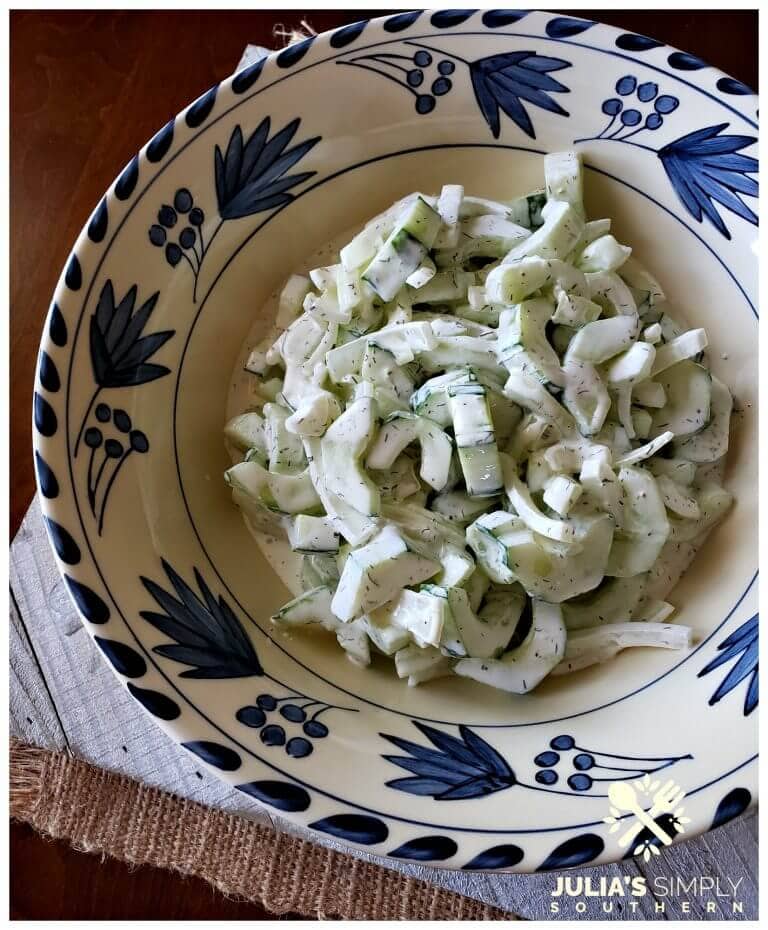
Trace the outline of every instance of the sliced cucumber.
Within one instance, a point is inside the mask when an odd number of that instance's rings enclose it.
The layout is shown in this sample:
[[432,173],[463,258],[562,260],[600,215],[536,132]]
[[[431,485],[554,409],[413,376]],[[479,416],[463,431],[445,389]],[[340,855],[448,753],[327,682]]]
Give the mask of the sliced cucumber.
[[596,239],[584,248],[577,262],[577,267],[585,273],[615,272],[624,264],[631,254],[631,249],[618,243],[612,235],[608,234]]
[[654,377],[679,362],[697,356],[706,348],[708,343],[705,329],[694,329],[685,332],[658,348],[651,373]]
[[451,674],[453,663],[437,649],[431,647],[423,649],[415,644],[402,649],[395,654],[395,666],[398,678],[408,678],[408,683],[411,687],[436,678]]
[[691,646],[691,631],[689,627],[658,623],[633,623],[616,623],[594,629],[583,629],[569,635],[564,657],[559,665],[552,671],[553,675],[567,674],[613,658],[623,649],[631,647],[658,647],[672,649],[685,649]]
[[605,574],[610,576],[625,577],[647,572],[656,561],[670,533],[670,527],[663,499],[653,476],[646,469],[631,467],[621,467],[618,476],[623,492],[623,527],[614,537]]
[[503,261],[509,262],[529,256],[536,255],[546,259],[565,259],[578,241],[584,228],[584,221],[569,203],[560,201],[548,201],[542,211],[544,222],[537,230],[510,249]]
[[376,403],[369,398],[361,397],[349,406],[327,431],[321,442],[325,487],[362,514],[375,515],[380,511],[380,493],[378,488],[365,472],[360,462],[374,436],[377,423]]
[[396,459],[412,442],[419,441],[422,450],[420,475],[434,490],[442,490],[447,484],[453,447],[451,440],[436,423],[428,418],[405,412],[394,412],[383,425],[369,451],[366,462],[368,468],[380,470],[390,468]]
[[610,409],[610,397],[604,383],[593,364],[578,357],[572,350],[573,339],[564,359],[563,370],[565,381],[565,387],[562,398],[565,407],[574,418],[580,432],[585,436],[594,436],[601,430]]
[[533,373],[541,380],[563,387],[565,380],[557,354],[547,339],[546,328],[552,316],[552,308],[550,302],[544,299],[530,299],[518,304],[515,308],[502,311],[500,318],[498,333],[498,356],[509,371],[522,370]]
[[289,408],[277,403],[266,403],[263,409],[265,418],[264,435],[268,453],[270,472],[291,474],[306,468],[307,464],[301,437],[287,430],[286,421],[292,412]]
[[369,543],[351,551],[344,565],[337,588],[332,601],[332,610],[342,621],[348,621],[371,611],[396,597],[407,586],[426,580],[436,574],[440,569],[439,563],[416,554],[410,549],[401,534],[393,526],[385,526]]
[[255,410],[233,417],[227,424],[224,431],[226,440],[230,442],[235,448],[242,452],[247,452],[254,448],[262,459],[262,465],[267,461],[269,455],[264,428],[264,418]]
[[310,478],[308,469],[298,474],[277,474],[269,472],[255,459],[235,465],[225,472],[225,479],[230,486],[260,505],[284,514],[315,513],[321,508],[321,503]]
[[643,573],[634,576],[621,578],[605,578],[599,586],[591,591],[566,601],[562,605],[564,620],[569,631],[613,623],[633,618],[644,595],[649,577]]
[[584,217],[583,191],[583,171],[580,157],[578,153],[571,151],[546,154],[544,158],[545,186],[548,203],[559,201],[569,204],[579,216]]
[[271,619],[276,624],[288,627],[299,626],[316,623],[328,630],[335,631],[342,626],[341,622],[334,614],[331,608],[332,591],[326,586],[319,586],[295,598],[284,605]]
[[629,348],[637,337],[638,331],[638,317],[620,315],[588,323],[576,331],[568,349],[567,356],[596,364],[603,363]]
[[566,632],[559,606],[534,599],[533,604],[533,618],[530,631],[520,646],[506,653],[500,659],[461,659],[454,668],[456,674],[508,692],[522,694],[533,690],[560,662],[564,656],[566,643]]
[[728,452],[729,443],[730,420],[733,402],[729,389],[715,376],[711,376],[711,390],[710,421],[700,432],[673,443],[672,450],[674,456],[699,464],[703,464],[719,460]]
[[664,388],[667,401],[664,407],[654,412],[652,435],[659,435],[670,430],[677,438],[689,436],[703,429],[709,423],[711,410],[712,378],[710,372],[702,366],[690,360],[684,360],[663,371],[656,379]]
[[309,552],[337,552],[339,548],[339,537],[331,520],[327,517],[322,517],[300,514],[291,519],[287,526],[287,534],[290,545],[294,551]]

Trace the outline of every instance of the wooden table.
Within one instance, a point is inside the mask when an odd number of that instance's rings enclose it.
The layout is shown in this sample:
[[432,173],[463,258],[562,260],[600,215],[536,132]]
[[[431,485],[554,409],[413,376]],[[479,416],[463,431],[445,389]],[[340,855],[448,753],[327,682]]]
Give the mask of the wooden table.
[[[170,116],[231,71],[247,43],[273,47],[282,43],[274,36],[275,25],[298,26],[302,13],[276,10],[264,12],[82,12],[15,12],[11,14],[11,368],[10,391],[11,461],[10,537],[16,532],[34,492],[31,446],[31,395],[38,342],[50,297],[73,240],[116,173]],[[118,862],[99,863],[63,844],[43,840],[29,828],[14,823],[11,830],[11,916],[15,919],[262,919],[268,915],[252,905],[226,901],[207,884],[147,868],[132,872]],[[579,11],[563,13],[597,20],[651,36],[694,54],[757,89],[757,12]],[[313,11],[304,15],[318,32],[382,13],[381,11]]]

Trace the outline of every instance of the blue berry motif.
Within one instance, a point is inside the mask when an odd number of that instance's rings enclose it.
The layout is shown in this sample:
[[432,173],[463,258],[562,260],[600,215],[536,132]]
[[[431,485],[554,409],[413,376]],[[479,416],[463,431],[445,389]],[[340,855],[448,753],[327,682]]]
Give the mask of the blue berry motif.
[[[114,484],[130,455],[148,453],[149,441],[141,429],[135,429],[129,413],[98,399],[103,392],[124,387],[135,387],[163,377],[171,370],[149,360],[174,334],[171,330],[148,334],[144,333],[160,294],[156,293],[137,308],[137,286],[133,287],[118,301],[111,280],[107,280],[100,294],[90,325],[90,351],[93,374],[96,385],[78,430],[74,452],[76,459],[83,443],[88,452],[85,468],[85,482],[91,514],[97,522],[98,534],[102,534],[107,507]],[[159,211],[159,217],[169,222],[176,214],[173,208],[166,205]],[[165,227],[158,225],[151,228],[149,236],[159,239],[166,236]],[[94,426],[91,417],[100,425]]]
[[[215,152],[214,178],[219,218],[218,223],[209,234],[204,233],[205,211],[195,204],[194,194],[189,188],[181,187],[174,193],[173,204],[162,204],[157,215],[157,221],[148,228],[148,237],[151,245],[163,250],[165,260],[171,268],[188,265],[193,277],[193,302],[197,303],[197,287],[202,264],[213,240],[225,221],[245,217],[279,208],[291,202],[295,196],[290,191],[314,176],[314,171],[286,174],[320,141],[320,137],[311,138],[288,148],[300,125],[300,119],[295,119],[270,137],[271,119],[267,116],[246,140],[239,125],[234,129],[224,152],[216,145]],[[216,87],[188,111],[186,119],[191,126],[190,113],[204,104],[210,109],[214,102]],[[297,46],[291,46],[290,54],[295,55]]]
[[[565,782],[572,791],[583,793],[593,788],[596,782],[606,783],[617,780],[630,780],[658,771],[690,757],[686,756],[661,758],[653,757],[645,759],[636,755],[626,756],[589,750],[578,746],[573,736],[564,734],[554,737],[549,744],[550,748],[539,753],[533,761],[537,769],[533,779],[540,785],[551,786],[557,783],[561,774],[556,771],[561,766],[571,768]],[[587,776],[587,770],[594,773]]]
[[280,696],[262,692],[256,698],[254,704],[241,707],[235,714],[237,721],[247,727],[258,730],[261,741],[265,746],[282,748],[291,758],[300,759],[309,756],[314,750],[314,741],[326,738],[329,734],[329,727],[318,718],[330,710],[353,710],[328,704],[304,694],[296,693]]

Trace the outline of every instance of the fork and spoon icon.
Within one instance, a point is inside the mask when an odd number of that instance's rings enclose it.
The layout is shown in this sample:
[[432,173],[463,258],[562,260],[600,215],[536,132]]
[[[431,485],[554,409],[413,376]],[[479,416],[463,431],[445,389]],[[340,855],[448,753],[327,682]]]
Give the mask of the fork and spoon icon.
[[644,810],[632,785],[626,782],[613,782],[609,788],[609,801],[618,810],[634,814],[637,820],[619,839],[619,846],[626,849],[645,827],[665,845],[671,845],[673,838],[655,822],[655,818],[665,813],[671,813],[679,804],[685,793],[670,779],[655,792],[652,805],[648,812]]

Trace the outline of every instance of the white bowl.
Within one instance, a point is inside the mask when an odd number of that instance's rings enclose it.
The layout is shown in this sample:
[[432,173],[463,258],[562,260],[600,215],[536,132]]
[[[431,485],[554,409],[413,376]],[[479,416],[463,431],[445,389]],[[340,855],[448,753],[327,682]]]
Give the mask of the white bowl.
[[[633,853],[618,843],[632,816],[613,829],[606,791],[612,779],[632,784],[646,809],[648,784],[673,778],[686,797],[658,820],[675,837],[703,832],[742,811],[755,800],[757,671],[757,478],[756,205],[753,188],[757,99],[747,88],[682,52],[602,25],[539,12],[443,11],[402,14],[349,26],[290,47],[213,88],[163,128],[120,174],[78,239],[57,289],[42,341],[35,397],[35,447],[41,500],[59,566],[89,632],[130,692],[170,735],[224,779],[300,824],[378,854],[454,868],[532,871],[614,860]],[[457,678],[410,689],[384,666],[358,670],[326,637],[280,636],[268,617],[289,595],[247,532],[221,477],[227,463],[221,435],[233,365],[264,300],[302,259],[334,234],[360,223],[404,193],[456,181],[475,194],[507,198],[542,184],[542,154],[575,146],[585,159],[588,213],[613,216],[615,231],[659,277],[671,301],[709,332],[713,368],[739,400],[726,480],[737,501],[672,596],[680,622],[694,627],[696,642],[691,651],[633,650],[606,665],[548,683],[529,696],[511,697]],[[185,227],[194,231],[195,246],[166,248]]]

